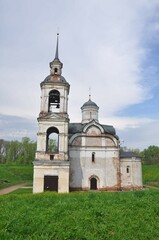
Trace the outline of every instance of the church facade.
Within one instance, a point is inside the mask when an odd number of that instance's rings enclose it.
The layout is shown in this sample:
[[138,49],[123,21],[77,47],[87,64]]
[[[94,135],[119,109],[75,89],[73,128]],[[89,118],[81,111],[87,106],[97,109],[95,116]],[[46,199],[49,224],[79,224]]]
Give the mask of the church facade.
[[99,108],[96,103],[92,101],[90,96],[81,108],[82,120],[77,123],[71,123],[69,119],[68,110],[68,98],[70,86],[62,75],[62,70],[63,64],[60,62],[58,54],[58,35],[57,37],[57,45],[54,59],[50,64],[50,73],[41,84],[41,102],[40,113],[38,119],[37,148],[34,164],[34,169],[33,192],[37,193],[45,191],[55,191],[60,192],[97,190],[106,191],[116,191],[125,190],[142,189],[142,167],[140,157],[131,152],[125,152],[120,150],[120,141],[113,126],[100,124],[98,118],[98,112]]

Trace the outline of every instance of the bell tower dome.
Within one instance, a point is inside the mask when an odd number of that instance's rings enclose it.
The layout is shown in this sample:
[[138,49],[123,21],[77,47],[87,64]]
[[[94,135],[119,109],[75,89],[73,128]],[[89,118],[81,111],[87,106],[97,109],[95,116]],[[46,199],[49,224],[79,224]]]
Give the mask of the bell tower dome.
[[87,123],[93,120],[96,120],[94,121],[98,122],[98,110],[99,108],[96,103],[91,100],[91,95],[89,95],[89,100],[83,104],[82,108],[81,106],[82,114],[82,124],[85,123]]
[[68,148],[68,129],[69,117],[67,112],[68,108],[68,97],[70,85],[61,74],[62,74],[62,70],[63,64],[60,62],[58,54],[59,34],[57,34],[57,39],[55,55],[54,61],[50,62],[50,74],[42,81],[40,85],[41,89],[41,105],[38,120],[37,147],[37,149],[34,164],[34,177],[33,192],[42,192],[46,190],[61,192],[69,192],[69,171]]

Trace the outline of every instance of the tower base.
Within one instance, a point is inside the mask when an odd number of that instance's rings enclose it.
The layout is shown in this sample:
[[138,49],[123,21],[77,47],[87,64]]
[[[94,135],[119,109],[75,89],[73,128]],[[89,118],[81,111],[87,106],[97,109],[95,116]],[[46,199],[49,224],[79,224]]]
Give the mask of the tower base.
[[32,163],[34,164],[34,168],[33,187],[33,193],[40,193],[46,191],[55,191],[61,193],[68,193],[69,191],[69,161],[52,161],[40,160],[36,160]]

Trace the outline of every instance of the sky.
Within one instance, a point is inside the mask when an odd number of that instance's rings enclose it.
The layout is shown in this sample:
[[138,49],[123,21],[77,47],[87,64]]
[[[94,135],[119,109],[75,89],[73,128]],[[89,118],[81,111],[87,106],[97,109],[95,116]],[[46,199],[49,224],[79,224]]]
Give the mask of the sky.
[[63,70],[62,74],[70,85],[69,102],[69,112],[70,122],[81,122],[81,106],[89,99],[89,87],[91,91],[91,98],[99,107],[99,123],[113,125],[123,147],[142,150],[151,145],[159,146],[159,63],[159,0],[79,0],[0,0],[0,96],[0,139],[11,140],[20,139],[26,136],[36,141],[37,127],[37,119],[40,109],[40,84],[50,72],[49,63],[54,59],[55,53],[57,32],[59,32],[59,58],[63,65]]

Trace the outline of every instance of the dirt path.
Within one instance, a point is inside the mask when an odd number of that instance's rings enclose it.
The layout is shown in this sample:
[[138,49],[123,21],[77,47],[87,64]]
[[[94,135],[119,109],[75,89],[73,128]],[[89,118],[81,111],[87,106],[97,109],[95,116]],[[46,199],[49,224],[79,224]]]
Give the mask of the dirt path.
[[9,193],[23,187],[27,185],[29,183],[20,183],[22,184],[18,184],[10,187],[4,188],[6,189],[1,189],[0,191],[0,195],[8,194]]
[[159,187],[157,187],[149,185],[144,185],[144,187],[155,189],[159,190]]

